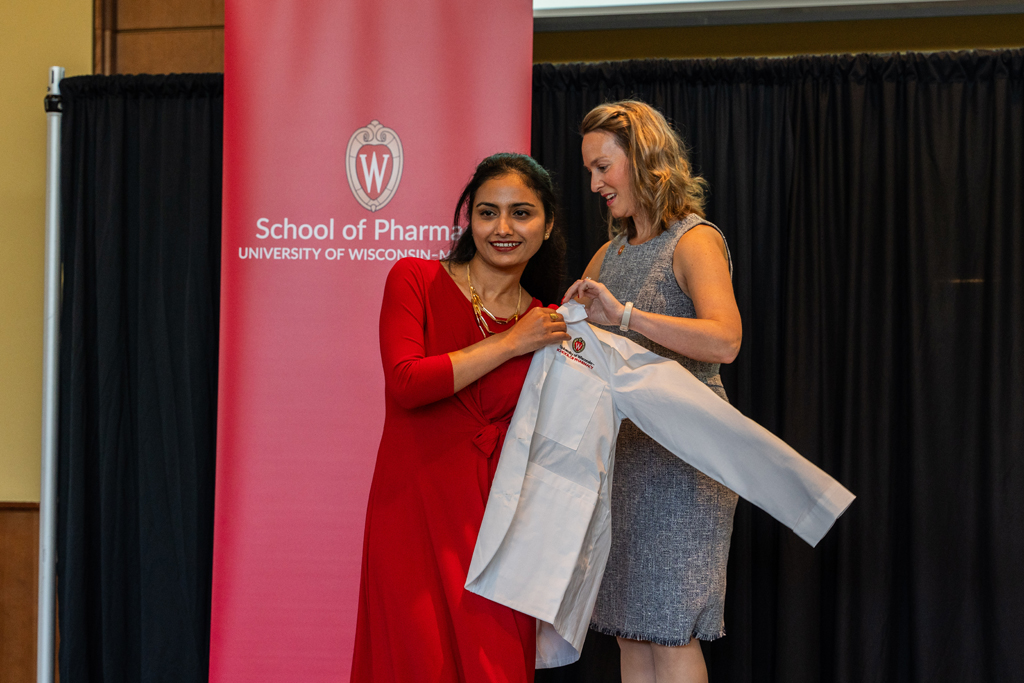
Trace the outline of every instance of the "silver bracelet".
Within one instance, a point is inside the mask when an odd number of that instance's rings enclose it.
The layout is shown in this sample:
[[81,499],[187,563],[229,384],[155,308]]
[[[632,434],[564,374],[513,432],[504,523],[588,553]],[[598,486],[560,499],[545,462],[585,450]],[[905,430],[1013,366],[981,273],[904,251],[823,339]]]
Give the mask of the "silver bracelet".
[[622,331],[628,331],[630,319],[633,308],[633,302],[627,302],[625,305],[623,314],[620,322],[619,329]]

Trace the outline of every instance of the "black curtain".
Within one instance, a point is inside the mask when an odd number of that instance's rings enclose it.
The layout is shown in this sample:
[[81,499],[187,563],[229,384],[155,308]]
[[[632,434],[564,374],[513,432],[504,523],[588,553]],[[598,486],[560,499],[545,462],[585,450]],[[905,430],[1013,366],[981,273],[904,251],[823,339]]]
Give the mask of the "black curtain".
[[63,80],[62,169],[63,308],[61,322],[58,550],[59,654],[60,679],[68,683],[197,682],[207,679],[216,408],[221,189],[222,76],[77,77]]
[[[811,549],[745,502],[738,509],[729,568],[725,638],[704,646],[712,682],[1024,681],[1024,581],[1020,580],[1024,557],[1024,51],[990,52],[537,65],[534,74],[533,153],[559,174],[570,241],[570,271],[577,276],[606,236],[580,160],[578,124],[588,109],[604,101],[637,96],[658,108],[681,130],[712,190],[707,215],[725,231],[736,262],[735,288],[744,322],[743,350],[724,378],[733,403],[846,484],[859,498],[817,549]],[[610,640],[593,637],[579,665],[538,677],[538,681],[618,681]]]
[[[661,109],[682,131],[712,189],[707,215],[726,232],[736,263],[735,287],[744,322],[744,350],[724,375],[733,403],[843,481],[859,498],[817,549],[811,549],[758,510],[740,503],[730,559],[726,638],[704,645],[712,682],[1015,681],[1024,669],[1024,590],[1018,577],[1024,562],[1024,51],[535,66],[533,152],[562,186],[570,274],[577,274],[605,239],[598,205],[583,174],[576,129],[585,112],[602,101],[636,95]],[[221,77],[88,77],[65,81],[63,186],[65,287],[62,331],[59,556],[61,672],[64,681],[206,681],[216,386],[221,110]],[[577,666],[538,673],[538,681],[618,681],[615,641],[594,636]]]

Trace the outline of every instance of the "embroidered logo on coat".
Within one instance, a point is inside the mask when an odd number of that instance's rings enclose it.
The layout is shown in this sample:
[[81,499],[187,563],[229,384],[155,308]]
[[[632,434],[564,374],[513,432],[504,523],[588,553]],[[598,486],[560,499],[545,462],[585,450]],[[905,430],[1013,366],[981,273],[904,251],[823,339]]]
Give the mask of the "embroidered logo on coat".
[[[586,341],[581,337],[575,337],[570,343],[563,342],[563,346],[558,347],[557,351],[565,357],[578,363],[591,370],[594,368],[594,363],[580,354],[586,347]],[[566,345],[570,350],[567,350]]]

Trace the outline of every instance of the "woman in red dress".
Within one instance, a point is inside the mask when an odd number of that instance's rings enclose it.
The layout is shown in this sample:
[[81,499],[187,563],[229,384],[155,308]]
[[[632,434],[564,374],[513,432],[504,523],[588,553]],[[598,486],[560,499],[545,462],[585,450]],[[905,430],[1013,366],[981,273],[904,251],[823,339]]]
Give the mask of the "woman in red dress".
[[381,355],[384,369],[386,418],[368,503],[352,682],[526,682],[534,680],[535,619],[466,591],[464,584],[497,461],[534,350],[569,339],[563,320],[537,300],[557,301],[565,244],[554,222],[555,199],[549,175],[526,155],[498,154],[483,160],[457,204],[454,223],[469,226],[445,262],[404,259],[395,265],[387,278],[380,320]]

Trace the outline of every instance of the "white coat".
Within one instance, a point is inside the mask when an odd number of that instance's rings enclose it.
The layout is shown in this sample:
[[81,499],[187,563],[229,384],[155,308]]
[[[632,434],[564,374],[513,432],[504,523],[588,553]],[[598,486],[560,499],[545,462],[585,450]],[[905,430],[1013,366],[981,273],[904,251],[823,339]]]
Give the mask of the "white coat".
[[589,325],[583,305],[571,302],[559,308],[573,340],[535,352],[499,460],[467,578],[466,589],[538,619],[537,668],[560,666],[577,660],[588,628],[610,547],[610,493],[616,439],[621,420],[627,418],[678,457],[765,511],[814,546],[855,498],[847,489],[761,426],[741,414],[679,364],[648,351],[628,339]]

